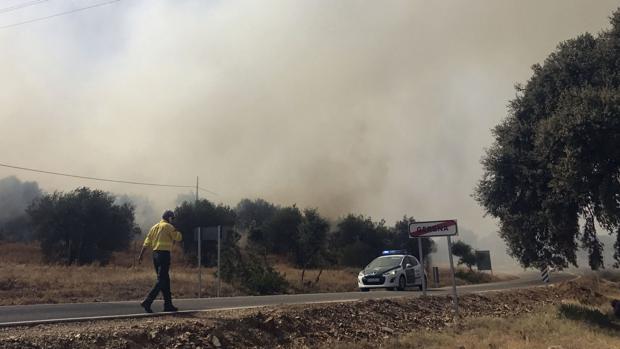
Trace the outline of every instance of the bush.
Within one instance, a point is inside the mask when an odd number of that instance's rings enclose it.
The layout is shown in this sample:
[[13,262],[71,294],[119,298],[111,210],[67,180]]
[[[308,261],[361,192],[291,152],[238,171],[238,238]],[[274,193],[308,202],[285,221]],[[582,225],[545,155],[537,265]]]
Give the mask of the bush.
[[363,242],[358,240],[351,244],[342,248],[339,260],[339,264],[350,267],[356,267],[360,268],[365,266],[377,256],[377,254],[374,248]]
[[241,280],[241,285],[246,288],[251,293],[262,295],[273,294],[278,294],[285,293],[289,286],[288,283],[281,274],[268,265],[261,263],[256,263],[257,259],[252,259],[248,259],[249,263],[245,263],[246,267],[244,271],[245,276]]
[[278,294],[285,293],[289,286],[287,282],[282,275],[275,270],[267,263],[266,259],[250,251],[246,254],[242,254],[238,246],[235,244],[222,253],[222,279],[227,282],[242,288],[249,293],[259,295]]
[[455,273],[456,277],[471,284],[487,283],[492,281],[492,276],[488,274],[482,272],[470,270],[457,269]]
[[56,192],[52,194],[47,194],[36,200],[28,207],[27,212],[32,222],[35,234],[41,244],[41,248],[46,260],[50,262],[86,264],[96,262],[107,263],[112,252],[127,249],[136,228],[134,221],[134,208],[130,204],[114,205],[115,197],[108,193],[83,187],[67,193]]

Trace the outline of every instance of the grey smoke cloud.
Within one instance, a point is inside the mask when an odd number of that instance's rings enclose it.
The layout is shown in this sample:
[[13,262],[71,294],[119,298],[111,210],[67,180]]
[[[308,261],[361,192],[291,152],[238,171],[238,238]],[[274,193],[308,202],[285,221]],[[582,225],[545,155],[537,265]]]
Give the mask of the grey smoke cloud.
[[[334,218],[353,211],[392,222],[406,214],[422,221],[457,217],[459,225],[483,236],[495,232],[496,225],[469,196],[481,174],[479,160],[491,141],[490,129],[504,118],[508,101],[514,97],[514,83],[527,81],[531,64],[542,61],[558,43],[587,31],[595,33],[608,26],[608,17],[618,5],[616,1],[449,1],[435,2],[413,1],[366,2],[354,1],[127,1],[82,13],[0,31],[0,72],[6,87],[0,90],[0,159],[8,163],[93,176],[192,185],[198,175],[202,186],[219,193],[206,198],[234,206],[239,199],[261,197],[277,204],[316,208]],[[0,177],[17,174],[22,178],[38,181],[47,190],[69,190],[84,184],[113,192],[147,196],[157,209],[172,206],[182,190],[83,182],[0,168]],[[19,16],[49,13],[67,4],[39,5]],[[0,26],[14,19],[2,16]]]
[[119,194],[114,196],[117,198],[115,204],[119,204],[130,203],[134,208],[135,223],[140,227],[142,234],[146,234],[152,226],[158,222],[161,216],[160,210],[156,209],[148,198],[149,197],[138,195],[133,195]]
[[33,201],[41,196],[41,191],[37,183],[28,181],[24,182],[13,176],[0,179],[0,225],[10,220],[26,214],[25,210]]

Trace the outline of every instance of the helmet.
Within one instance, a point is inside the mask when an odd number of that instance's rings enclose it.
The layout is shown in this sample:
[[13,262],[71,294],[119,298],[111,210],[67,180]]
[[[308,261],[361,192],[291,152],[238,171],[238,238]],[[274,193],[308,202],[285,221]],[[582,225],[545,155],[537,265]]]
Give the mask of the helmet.
[[163,213],[162,218],[167,221],[171,218],[174,218],[175,216],[174,212],[170,210],[167,210]]

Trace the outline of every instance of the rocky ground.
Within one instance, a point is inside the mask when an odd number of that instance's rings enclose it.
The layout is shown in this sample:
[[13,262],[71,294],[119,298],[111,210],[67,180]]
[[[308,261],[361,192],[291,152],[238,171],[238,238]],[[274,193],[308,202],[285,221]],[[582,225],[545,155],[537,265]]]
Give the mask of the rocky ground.
[[[331,347],[338,344],[360,342],[373,343],[378,346],[397,335],[407,333],[419,328],[437,330],[455,325],[450,296],[432,296],[424,298],[407,298],[293,306],[270,307],[240,310],[216,311],[141,319],[117,320],[7,328],[0,329],[0,348],[266,348],[310,348]],[[568,299],[576,299],[585,304],[602,304],[608,301],[606,297],[590,287],[587,280],[582,279],[553,287],[469,295],[459,297],[460,314],[463,319],[482,316],[507,317],[535,311],[548,304],[557,304]]]

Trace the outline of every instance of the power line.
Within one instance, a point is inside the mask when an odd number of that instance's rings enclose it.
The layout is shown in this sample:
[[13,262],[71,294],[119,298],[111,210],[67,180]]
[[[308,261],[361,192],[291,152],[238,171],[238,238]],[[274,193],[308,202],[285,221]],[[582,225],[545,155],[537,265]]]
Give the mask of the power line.
[[[150,186],[162,187],[185,188],[190,188],[194,189],[197,186],[187,185],[167,184],[153,183],[139,182],[137,181],[121,180],[100,178],[64,173],[42,170],[0,163],[0,167],[3,167],[27,171],[55,175],[83,179],[99,181],[118,183],[137,185]],[[198,189],[215,195],[219,195],[214,192],[204,188],[198,187]]]
[[39,4],[50,0],[33,0],[35,1],[31,1],[24,3],[8,7],[0,9],[0,14],[9,12],[28,7]]
[[118,2],[122,0],[113,0],[85,7],[78,8],[73,10],[62,12],[47,16],[37,18],[33,19],[4,26],[0,26],[0,29],[5,29],[22,25],[45,20],[66,15],[82,11],[88,10],[94,8],[103,6]]

